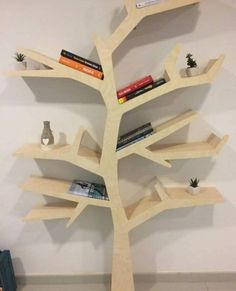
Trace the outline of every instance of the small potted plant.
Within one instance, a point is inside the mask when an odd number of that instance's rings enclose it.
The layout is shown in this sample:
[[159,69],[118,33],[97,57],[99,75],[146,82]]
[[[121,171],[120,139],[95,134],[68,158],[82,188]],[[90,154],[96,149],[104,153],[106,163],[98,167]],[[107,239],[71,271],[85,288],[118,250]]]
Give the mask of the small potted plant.
[[188,192],[193,195],[197,195],[195,194],[199,193],[200,189],[199,184],[200,180],[196,178],[195,179],[191,179],[190,182],[190,184],[188,188]]
[[187,62],[188,67],[186,69],[186,73],[188,77],[192,77],[198,75],[199,73],[199,69],[197,65],[197,62],[193,59],[193,55],[190,53],[189,52],[186,56]]
[[26,64],[26,56],[24,54],[16,52],[14,56],[14,57],[16,61],[16,69],[19,70],[26,70],[27,65]]

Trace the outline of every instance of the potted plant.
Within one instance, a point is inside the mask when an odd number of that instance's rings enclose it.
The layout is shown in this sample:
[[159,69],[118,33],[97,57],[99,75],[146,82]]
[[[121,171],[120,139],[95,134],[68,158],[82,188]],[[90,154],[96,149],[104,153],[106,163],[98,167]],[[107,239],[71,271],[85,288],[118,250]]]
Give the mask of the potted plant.
[[190,194],[195,195],[198,193],[199,193],[200,189],[199,184],[200,180],[196,178],[195,179],[191,179],[190,181],[190,185],[189,185],[188,189],[187,189]]
[[16,61],[16,69],[19,70],[26,70],[27,65],[26,62],[26,56],[24,54],[16,52],[14,56],[14,57]]
[[193,59],[193,55],[190,53],[189,52],[186,56],[187,62],[188,67],[186,69],[186,73],[188,77],[190,77],[195,76],[199,74],[199,69],[197,65],[197,62]]

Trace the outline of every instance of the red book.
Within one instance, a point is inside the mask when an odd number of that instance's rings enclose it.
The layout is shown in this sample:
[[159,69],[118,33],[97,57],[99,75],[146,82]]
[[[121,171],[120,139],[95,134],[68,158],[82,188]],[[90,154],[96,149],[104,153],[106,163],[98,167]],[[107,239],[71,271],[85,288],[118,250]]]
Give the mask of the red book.
[[120,98],[135,91],[148,85],[152,83],[153,83],[153,79],[151,75],[149,75],[145,77],[133,83],[132,83],[128,86],[124,88],[117,91],[117,97]]
[[72,60],[65,57],[61,56],[59,61],[60,63],[77,70],[85,73],[94,77],[99,78],[97,79],[102,79],[103,77],[103,73],[85,65]]

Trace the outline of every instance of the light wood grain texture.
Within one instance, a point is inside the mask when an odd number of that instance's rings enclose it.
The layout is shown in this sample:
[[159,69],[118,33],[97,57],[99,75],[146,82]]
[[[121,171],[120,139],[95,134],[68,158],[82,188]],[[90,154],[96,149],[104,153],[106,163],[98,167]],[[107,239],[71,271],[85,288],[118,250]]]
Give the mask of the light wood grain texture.
[[67,204],[63,205],[64,204],[58,205],[43,205],[37,206],[29,212],[25,218],[26,221],[39,220],[50,220],[66,218],[71,218],[72,214],[73,215],[75,208],[75,206],[68,206]]
[[211,187],[205,188],[201,188],[200,193],[194,196],[188,193],[186,189],[182,187],[174,188],[166,188],[168,189],[161,188],[160,192],[160,184],[155,189],[159,192],[154,192],[152,195],[146,196],[140,200],[131,205],[126,208],[126,213],[129,220],[129,224],[128,228],[130,230],[136,227],[160,213],[166,210],[176,208],[192,207],[196,206],[205,205],[215,204],[224,202],[224,200],[220,194],[215,188]]
[[100,80],[91,76],[81,72],[68,67],[64,65],[59,63],[58,61],[40,53],[36,51],[21,48],[23,49],[16,50],[20,53],[22,53],[29,58],[37,62],[48,66],[52,68],[51,70],[28,70],[20,71],[6,72],[6,75],[11,76],[34,77],[42,77],[65,78],[69,78],[82,83],[97,90],[99,90],[103,80]]
[[25,181],[21,187],[24,190],[38,193],[64,200],[78,203],[103,207],[110,207],[110,202],[105,200],[94,199],[86,197],[74,195],[68,192],[69,189],[71,185],[71,183],[72,182],[63,180],[41,177],[35,176],[31,176]]
[[33,209],[27,216],[26,220],[37,220],[69,218],[67,225],[68,228],[89,205],[110,208],[114,227],[114,241],[112,275],[112,291],[135,291],[134,285],[129,235],[131,230],[165,210],[176,208],[213,204],[223,202],[223,199],[215,188],[203,188],[198,195],[193,196],[186,192],[186,188],[164,188],[160,181],[156,183],[152,195],[148,195],[128,207],[123,206],[119,188],[118,164],[119,160],[135,154],[155,162],[166,167],[172,167],[169,160],[178,159],[208,157],[219,153],[227,141],[228,135],[221,139],[213,134],[205,142],[176,145],[161,146],[156,143],[189,124],[197,117],[197,113],[190,110],[155,127],[155,133],[151,136],[116,153],[117,142],[121,120],[124,114],[142,105],[177,89],[211,83],[216,76],[224,60],[224,55],[209,62],[200,75],[193,77],[185,77],[178,70],[176,65],[181,51],[181,45],[177,44],[167,55],[164,65],[167,83],[121,105],[117,101],[113,61],[113,53],[135,27],[144,18],[151,15],[198,3],[200,0],[166,0],[154,5],[137,10],[135,0],[124,0],[127,16],[110,37],[105,40],[94,33],[93,38],[104,73],[104,80],[100,80],[60,64],[55,60],[35,51],[24,49],[18,50],[28,57],[51,68],[47,70],[9,72],[8,76],[37,77],[70,78],[89,86],[100,92],[107,110],[102,150],[96,144],[96,149],[89,147],[85,141],[85,135],[89,134],[83,129],[79,130],[72,145],[56,145],[51,151],[43,151],[39,145],[35,144],[25,145],[16,152],[16,156],[38,159],[60,160],[68,162],[101,176],[104,180],[109,196],[109,202],[72,195],[67,192],[71,182],[42,177],[31,177],[21,186],[24,190],[38,193],[74,203],[72,206],[63,205],[41,206]]
[[21,148],[16,151],[15,155],[19,157],[38,159],[59,160],[65,161],[71,163],[75,165],[83,168],[89,171],[100,175],[100,163],[101,153],[97,152],[82,144],[82,140],[83,136],[86,132],[82,127],[78,132],[78,133],[73,144],[71,145],[55,145],[51,150],[45,151],[41,148],[40,144],[29,144],[25,145]]
[[154,154],[155,154],[156,158],[167,160],[188,159],[208,157],[212,157],[219,153],[220,151],[228,140],[229,137],[227,135],[225,136],[221,139],[213,134],[211,134],[209,138],[204,142],[184,143],[185,144],[171,145],[162,145],[153,147],[154,149],[150,151]]
[[118,159],[122,159],[132,154],[135,154],[142,155],[142,152],[149,146],[161,140],[189,124],[199,115],[195,112],[191,110],[188,111],[159,125],[155,127],[154,128],[154,133],[150,136],[144,139],[117,152]]
[[66,226],[68,229],[71,226],[78,217],[85,209],[88,205],[85,201],[80,203],[79,203],[75,209],[74,210],[72,215],[71,216],[69,221]]
[[[142,105],[177,89],[182,88],[202,85],[212,82],[216,76],[224,60],[224,55],[221,55],[218,59],[210,60],[202,74],[192,77],[181,76],[176,67],[176,63],[180,52],[181,45],[177,44],[167,57],[165,61],[165,71],[169,78],[167,83],[122,104],[118,104],[116,94],[116,89],[113,66],[112,56],[112,52],[103,40],[95,34],[94,36],[94,40],[104,71],[105,80],[99,80],[88,75],[72,69],[58,63],[59,67],[62,66],[60,70],[61,76],[57,75],[53,70],[18,71],[5,73],[10,76],[47,77],[67,77],[91,86],[99,91],[103,97],[106,107],[113,111],[113,114],[123,115],[125,113]],[[39,54],[38,62],[40,59],[42,54],[34,52],[32,56],[36,59],[35,55]],[[48,58],[48,64],[56,63],[56,61]],[[48,57],[44,56],[43,55],[42,62]],[[27,50],[19,50],[27,54]]]

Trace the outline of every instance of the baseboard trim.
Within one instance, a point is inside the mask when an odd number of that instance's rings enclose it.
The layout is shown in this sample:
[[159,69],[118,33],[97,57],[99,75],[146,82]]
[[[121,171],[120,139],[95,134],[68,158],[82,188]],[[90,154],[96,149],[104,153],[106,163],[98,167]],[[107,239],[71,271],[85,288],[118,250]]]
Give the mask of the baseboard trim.
[[[134,274],[134,279],[136,283],[143,283],[147,282],[151,283],[164,282],[236,282],[236,272],[210,272],[206,273],[144,273],[138,273]],[[59,284],[57,285],[68,284],[109,284],[111,281],[111,274],[81,274],[65,275],[61,274],[43,275],[20,275],[20,274],[16,276],[19,285],[44,285],[42,284],[52,285]]]

